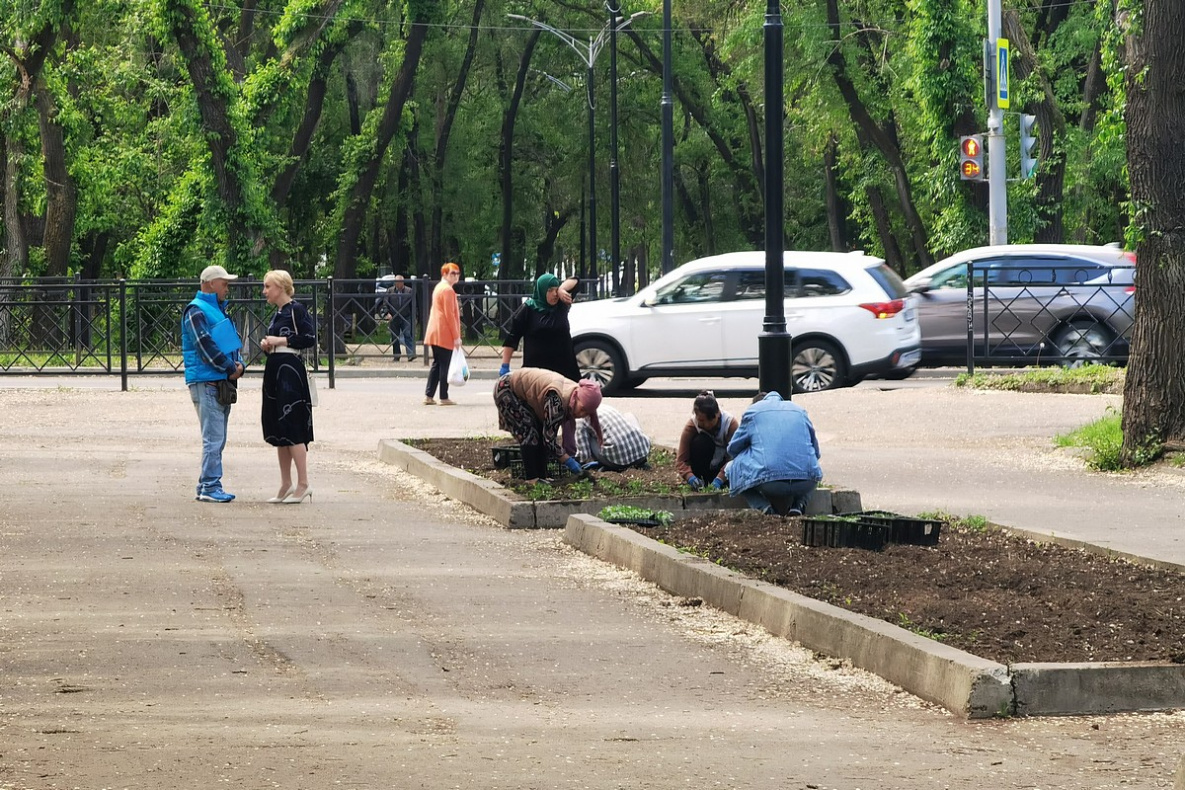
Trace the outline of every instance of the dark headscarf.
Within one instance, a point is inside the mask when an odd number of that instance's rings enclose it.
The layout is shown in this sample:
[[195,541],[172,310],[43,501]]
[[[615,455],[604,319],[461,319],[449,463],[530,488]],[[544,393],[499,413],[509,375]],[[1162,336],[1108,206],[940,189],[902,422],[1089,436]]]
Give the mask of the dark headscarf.
[[557,276],[553,274],[548,273],[540,276],[536,281],[534,287],[533,295],[526,300],[526,304],[534,310],[545,313],[554,310],[556,306],[548,303],[546,296],[549,289],[559,287],[560,282]]

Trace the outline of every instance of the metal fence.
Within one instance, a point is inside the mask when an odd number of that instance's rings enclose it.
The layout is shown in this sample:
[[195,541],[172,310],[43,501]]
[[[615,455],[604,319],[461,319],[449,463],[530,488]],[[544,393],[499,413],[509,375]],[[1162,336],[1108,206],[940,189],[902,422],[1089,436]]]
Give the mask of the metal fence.
[[[127,390],[129,376],[183,373],[180,324],[181,312],[197,291],[194,281],[82,280],[78,278],[41,278],[26,281],[0,280],[0,374],[39,375],[86,374],[122,376],[122,389]],[[318,348],[304,353],[310,370],[327,372],[331,388],[337,366],[389,365],[394,350],[386,318],[385,294],[375,279],[345,279],[297,280],[295,298],[308,308],[318,327]],[[496,354],[512,314],[533,291],[533,280],[465,281],[457,284],[465,350],[469,355]],[[262,296],[262,281],[244,277],[230,282],[230,314],[244,342],[243,354],[248,366],[261,364],[265,356],[259,346],[274,310]],[[414,293],[413,338],[420,344],[436,281],[409,279],[405,283]],[[581,290],[593,294],[596,282],[582,283]]]
[[[978,365],[1081,364],[1087,362],[1126,364],[1135,308],[1134,268],[1118,267],[1099,277],[1096,270],[1085,271],[1069,267],[1056,268],[1038,265],[995,265],[984,267],[967,264],[965,302],[953,301],[946,308],[964,313],[966,336],[966,364],[969,373]],[[932,318],[929,328],[923,323],[923,343],[933,342],[937,324]],[[945,307],[939,303],[926,306],[934,316]],[[932,292],[921,297],[942,301]],[[949,316],[958,324],[957,314]]]
[[[0,280],[0,375],[119,374],[125,391],[130,376],[182,373],[180,314],[197,289],[193,281],[83,280],[79,278],[41,278],[32,280]],[[969,263],[964,303],[960,289],[933,291],[922,298],[947,302],[922,307],[930,312],[947,311],[946,324],[965,334],[967,371],[981,365],[1073,364],[1084,361],[1126,363],[1134,308],[1134,281],[1057,282],[1066,275],[1022,266],[979,269]],[[337,367],[391,367],[393,341],[385,316],[385,291],[375,279],[329,279],[296,281],[296,298],[308,308],[318,327],[318,348],[304,353],[310,370],[327,373],[332,388]],[[488,280],[457,283],[466,355],[496,358],[511,317],[533,289],[533,280]],[[244,356],[249,367],[262,364],[264,355],[259,346],[274,310],[262,296],[262,281],[244,277],[230,283],[230,313],[244,341]],[[413,336],[420,345],[436,281],[407,279],[414,296]],[[603,283],[581,282],[581,298],[597,298]],[[424,366],[428,359],[417,349]]]

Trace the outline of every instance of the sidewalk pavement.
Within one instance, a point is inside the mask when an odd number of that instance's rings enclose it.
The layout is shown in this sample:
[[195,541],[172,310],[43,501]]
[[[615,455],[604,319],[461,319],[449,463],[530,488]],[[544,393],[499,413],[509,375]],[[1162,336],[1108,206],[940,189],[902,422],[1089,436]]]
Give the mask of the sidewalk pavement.
[[[501,529],[376,459],[379,439],[497,434],[489,380],[454,389],[455,407],[423,406],[420,379],[345,378],[321,391],[310,463],[314,500],[298,506],[267,505],[278,484],[274,451],[259,438],[259,378],[248,377],[231,418],[225,483],[239,498],[229,506],[193,502],[199,443],[196,418],[180,379],[134,379],[131,392],[119,392],[117,378],[0,379],[0,727],[0,788],[276,786],[542,788],[814,787],[831,789],[1170,788],[1185,724],[1184,714],[967,723],[865,674],[815,657],[742,622],[667,595],[563,545],[557,532]],[[1117,549],[1180,559],[1175,536],[1182,492],[1174,475],[1093,476],[1048,446],[1048,436],[1099,416],[1114,398],[863,388],[800,398],[818,427],[827,479],[862,491],[867,506],[972,513],[1035,530],[1110,539]],[[690,394],[673,399],[649,395],[613,401],[670,444],[690,411]],[[740,413],[745,398],[728,396],[724,408]]]

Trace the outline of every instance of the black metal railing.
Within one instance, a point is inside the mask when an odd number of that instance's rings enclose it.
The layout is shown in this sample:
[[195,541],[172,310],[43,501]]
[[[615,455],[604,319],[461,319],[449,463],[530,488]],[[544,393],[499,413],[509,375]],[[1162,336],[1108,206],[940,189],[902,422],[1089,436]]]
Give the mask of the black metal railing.
[[977,267],[972,262],[967,265],[966,309],[966,355],[968,372],[973,372],[976,365],[1082,364],[1087,362],[1126,364],[1135,308],[1134,269],[1119,267],[1099,277],[1098,272],[1033,265]]
[[[40,278],[28,280],[0,280],[0,375],[120,374],[124,391],[131,375],[182,373],[180,318],[183,309],[197,291],[194,281],[83,280],[79,278]],[[332,388],[337,365],[385,364],[391,359],[393,344],[387,320],[386,291],[380,291],[375,279],[347,279],[297,280],[295,298],[308,308],[318,328],[318,347],[304,354],[311,370],[327,372]],[[470,356],[487,348],[494,357],[514,312],[533,291],[533,280],[465,281],[457,285],[465,348]],[[249,368],[264,360],[259,344],[266,331],[274,309],[264,300],[261,281],[244,277],[230,283],[230,313],[244,342],[244,355]],[[436,281],[408,279],[405,284],[413,290],[412,335],[420,344]],[[596,281],[581,284],[582,299],[596,296]]]

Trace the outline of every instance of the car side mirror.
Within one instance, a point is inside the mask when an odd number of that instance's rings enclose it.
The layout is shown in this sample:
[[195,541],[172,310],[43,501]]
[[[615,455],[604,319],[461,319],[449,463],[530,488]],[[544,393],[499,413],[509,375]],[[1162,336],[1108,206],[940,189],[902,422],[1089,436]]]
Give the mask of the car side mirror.
[[931,290],[931,281],[929,278],[925,278],[920,280],[910,288],[911,292],[919,294],[925,294]]

